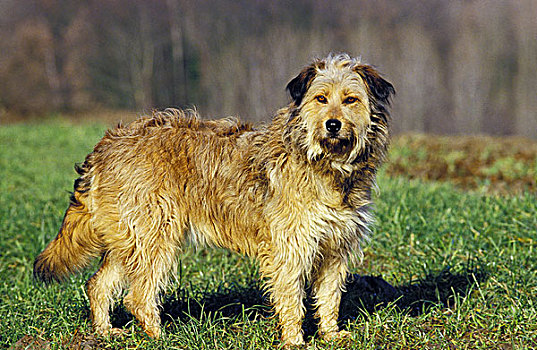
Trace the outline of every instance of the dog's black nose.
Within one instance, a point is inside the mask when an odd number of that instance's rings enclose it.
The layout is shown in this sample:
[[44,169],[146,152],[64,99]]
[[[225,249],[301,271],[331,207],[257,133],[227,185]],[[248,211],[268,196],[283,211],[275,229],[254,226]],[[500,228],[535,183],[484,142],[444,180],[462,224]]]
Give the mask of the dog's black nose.
[[327,131],[334,134],[338,132],[341,128],[342,124],[338,119],[328,119],[325,124]]

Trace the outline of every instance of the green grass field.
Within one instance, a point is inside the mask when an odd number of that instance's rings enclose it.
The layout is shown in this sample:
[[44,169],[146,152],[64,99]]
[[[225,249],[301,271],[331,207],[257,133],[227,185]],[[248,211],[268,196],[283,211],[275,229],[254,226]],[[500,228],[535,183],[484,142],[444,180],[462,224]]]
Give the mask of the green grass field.
[[[448,183],[437,183],[380,175],[376,212],[377,220],[370,243],[366,244],[363,264],[351,268],[356,277],[350,282],[341,307],[341,325],[352,332],[352,341],[344,346],[350,349],[518,349],[537,348],[537,201],[534,193],[522,192],[515,195],[489,195],[482,191],[459,190]],[[84,284],[93,271],[89,270],[72,277],[67,283],[45,287],[32,279],[33,259],[57,233],[75,177],[73,163],[82,161],[104,132],[103,126],[74,125],[66,122],[54,121],[46,123],[0,126],[0,347],[16,349],[60,348],[81,349],[103,348],[110,349],[264,349],[279,345],[279,335],[274,318],[265,306],[255,262],[224,250],[188,250],[182,255],[178,279],[164,297],[163,317],[164,337],[159,342],[148,339],[120,305],[114,312],[113,323],[131,330],[128,336],[118,339],[102,339],[92,336]],[[315,336],[314,320],[309,319],[304,325],[311,349],[339,349],[341,345],[324,342]],[[379,276],[396,288],[387,288],[379,278],[359,279],[356,275]]]

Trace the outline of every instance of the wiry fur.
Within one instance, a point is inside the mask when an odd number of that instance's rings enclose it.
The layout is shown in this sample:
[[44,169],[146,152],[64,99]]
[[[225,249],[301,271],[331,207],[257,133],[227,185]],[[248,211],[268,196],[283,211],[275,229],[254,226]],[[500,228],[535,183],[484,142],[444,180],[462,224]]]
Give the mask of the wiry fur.
[[[311,281],[316,304],[320,331],[327,338],[341,337],[337,324],[339,304],[352,252],[360,252],[360,242],[367,237],[370,220],[371,189],[375,184],[375,174],[385,155],[388,142],[388,106],[393,87],[372,68],[346,55],[332,55],[307,66],[287,87],[293,101],[275,115],[271,124],[255,129],[232,118],[203,122],[194,111],[165,110],[109,131],[77,170],[80,175],[58,235],[35,260],[34,275],[44,281],[59,280],[87,265],[92,257],[102,256],[102,266],[87,283],[94,329],[101,334],[119,331],[111,327],[109,313],[111,304],[124,288],[129,288],[123,302],[151,337],[160,336],[159,303],[158,296],[175,266],[178,253],[185,241],[224,247],[258,258],[282,331],[282,340],[287,345],[303,343],[301,324],[304,313],[305,282]],[[328,119],[341,120],[341,131],[329,133],[325,124]],[[350,104],[349,96],[357,99]]]

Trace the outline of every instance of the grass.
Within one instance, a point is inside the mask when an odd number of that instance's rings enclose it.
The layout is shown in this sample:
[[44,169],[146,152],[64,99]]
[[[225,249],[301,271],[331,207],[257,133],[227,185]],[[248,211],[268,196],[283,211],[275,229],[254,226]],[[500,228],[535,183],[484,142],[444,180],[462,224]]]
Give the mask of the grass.
[[[523,191],[513,195],[490,195],[482,191],[463,191],[448,182],[426,182],[381,174],[376,212],[377,220],[371,242],[365,246],[365,257],[361,266],[355,266],[341,308],[341,324],[353,334],[348,349],[450,349],[521,349],[537,347],[537,202],[534,193]],[[102,339],[92,336],[84,282],[92,274],[91,269],[73,277],[67,283],[45,287],[33,281],[31,274],[33,259],[57,233],[75,176],[73,164],[82,160],[102,135],[105,128],[57,121],[0,127],[0,347],[25,348],[40,348],[173,349],[266,349],[278,344],[279,334],[270,310],[266,307],[255,262],[224,250],[212,249],[197,251],[188,250],[182,255],[178,280],[167,292],[163,309],[164,337],[159,342],[148,339],[120,305],[114,312],[113,323],[133,331],[122,339]],[[322,341],[315,334],[314,320],[308,319],[304,325],[311,349],[337,349],[339,345]],[[409,154],[408,149],[396,149],[393,154]],[[510,165],[505,162],[498,165],[501,170]]]

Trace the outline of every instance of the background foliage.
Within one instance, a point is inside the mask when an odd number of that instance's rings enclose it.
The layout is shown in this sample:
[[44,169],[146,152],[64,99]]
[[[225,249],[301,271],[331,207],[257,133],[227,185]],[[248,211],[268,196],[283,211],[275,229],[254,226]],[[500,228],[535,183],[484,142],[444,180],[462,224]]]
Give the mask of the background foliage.
[[322,0],[273,1],[269,0],[198,0],[3,0],[0,6],[0,113],[44,114],[50,112],[92,110],[98,107],[131,109],[137,111],[163,107],[196,105],[204,115],[237,115],[250,120],[266,120],[287,101],[283,87],[312,57],[325,55],[328,51],[346,51],[376,65],[396,86],[398,93],[395,103],[395,130],[446,133],[484,133],[496,135],[515,134],[537,138],[537,101],[535,94],[537,79],[537,2],[530,0],[428,0],[348,0],[329,2]]

